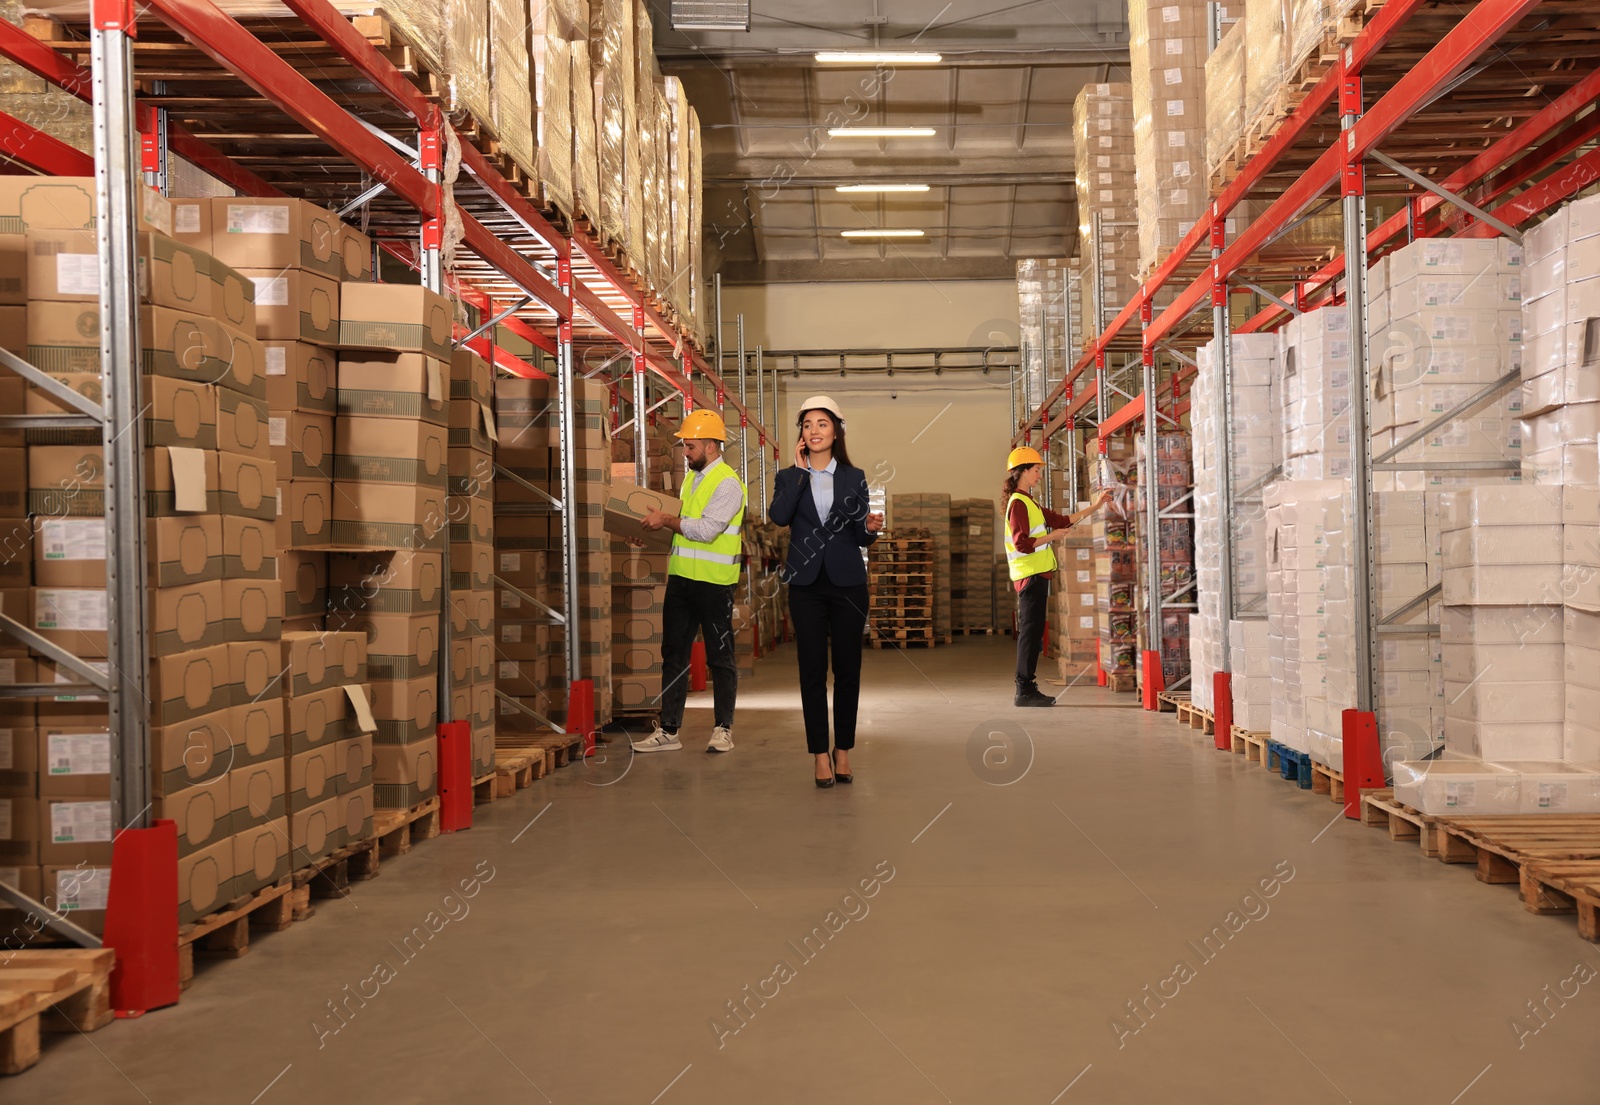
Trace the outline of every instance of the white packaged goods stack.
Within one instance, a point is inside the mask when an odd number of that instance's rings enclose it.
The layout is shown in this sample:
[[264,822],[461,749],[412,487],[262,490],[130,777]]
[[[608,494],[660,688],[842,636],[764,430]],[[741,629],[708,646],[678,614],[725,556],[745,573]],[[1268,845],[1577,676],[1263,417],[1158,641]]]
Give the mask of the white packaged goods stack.
[[1600,484],[1600,461],[1595,444],[1600,423],[1600,359],[1585,355],[1587,338],[1600,314],[1600,196],[1570,203],[1526,235],[1522,314],[1524,347],[1522,397],[1524,421],[1523,478],[1537,484]]
[[[1377,455],[1519,368],[1521,361],[1521,248],[1505,240],[1420,240],[1392,254],[1370,270],[1375,381],[1371,425]],[[1518,461],[1522,452],[1520,391],[1512,387],[1474,406],[1399,454],[1397,461],[1431,466],[1420,470],[1380,474],[1375,482],[1380,489],[1413,490],[1471,486],[1519,478],[1516,472],[1460,472],[1443,467],[1456,462]]]
[[1600,764],[1600,488],[1568,486],[1561,489],[1563,528],[1563,638],[1565,653],[1566,710],[1563,725],[1562,759],[1573,763]]
[[1235,152],[1243,132],[1245,95],[1245,21],[1241,19],[1228,26],[1218,45],[1205,61],[1206,117],[1206,159],[1208,175],[1215,178]]
[[[1064,259],[1020,259],[1016,263],[1024,388],[1029,412],[1036,409],[1047,393],[1046,379],[1059,381],[1076,355],[1069,354],[1067,339],[1069,292],[1076,292],[1075,263]],[[1071,311],[1071,325],[1079,325],[1079,312]],[[1080,340],[1075,329],[1073,341]]]
[[[1098,332],[1137,290],[1137,256],[1138,242],[1133,131],[1133,94],[1129,84],[1095,84],[1082,87],[1074,101],[1074,162],[1078,202],[1084,325],[1091,332]],[[1095,215],[1100,215],[1100,232],[1097,237]]]
[[1270,555],[1269,586],[1267,595],[1270,675],[1279,692],[1273,697],[1270,730],[1273,740],[1299,751],[1311,751],[1310,726],[1315,721],[1326,731],[1328,637],[1327,633],[1328,533],[1343,533],[1345,482],[1327,481],[1279,481],[1268,488],[1264,497]]
[[1259,618],[1252,620],[1236,619],[1228,623],[1234,725],[1257,734],[1270,731],[1273,690],[1269,620]]
[[1528,487],[1484,487],[1448,493],[1442,497],[1444,619],[1442,631],[1446,747],[1451,753],[1497,761],[1557,760],[1561,759],[1565,686],[1561,611],[1563,559],[1560,489]]
[[[1277,397],[1278,341],[1275,335],[1236,335],[1230,347],[1232,390],[1231,461],[1223,457],[1220,435],[1224,396],[1215,340],[1197,352],[1198,371],[1191,407],[1195,469],[1195,550],[1200,612],[1191,621],[1190,644],[1193,700],[1203,709],[1212,709],[1212,675],[1221,669],[1222,650],[1229,647],[1227,612],[1221,608],[1222,573],[1228,569],[1221,556],[1221,526],[1231,524],[1234,547],[1232,578],[1236,609],[1261,617],[1267,585],[1267,543],[1264,507],[1253,485],[1264,479],[1281,460],[1280,405]],[[1235,503],[1226,518],[1220,495],[1221,465],[1228,462]],[[1233,699],[1236,722],[1250,687],[1234,680]],[[1269,687],[1260,704],[1270,705]]]
[[1205,85],[1210,13],[1208,0],[1131,0],[1128,7],[1130,64],[1132,76],[1140,273],[1148,271],[1166,257],[1207,208],[1209,196],[1205,171],[1206,114]]
[[1292,318],[1283,333],[1283,438],[1284,478],[1288,480],[1342,479],[1350,473],[1349,421],[1350,383],[1350,351],[1348,313],[1344,307],[1327,307]]

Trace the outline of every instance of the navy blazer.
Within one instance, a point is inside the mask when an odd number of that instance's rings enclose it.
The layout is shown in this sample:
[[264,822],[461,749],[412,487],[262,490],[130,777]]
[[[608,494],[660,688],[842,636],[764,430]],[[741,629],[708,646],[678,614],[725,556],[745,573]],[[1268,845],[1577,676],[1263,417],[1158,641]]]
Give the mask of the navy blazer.
[[828,579],[837,586],[866,585],[867,576],[860,550],[872,544],[879,536],[866,530],[866,521],[869,510],[869,491],[863,470],[840,463],[834,473],[834,500],[828,519],[819,518],[811,490],[809,470],[791,466],[777,472],[773,497],[769,509],[769,519],[776,524],[790,527],[791,535],[785,574],[788,583],[805,586],[816,582],[825,564]]

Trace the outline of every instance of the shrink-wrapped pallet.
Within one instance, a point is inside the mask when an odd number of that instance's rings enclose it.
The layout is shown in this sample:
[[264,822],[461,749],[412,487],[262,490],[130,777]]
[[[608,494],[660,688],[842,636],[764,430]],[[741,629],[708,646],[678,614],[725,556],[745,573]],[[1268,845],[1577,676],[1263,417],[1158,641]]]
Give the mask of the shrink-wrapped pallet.
[[1309,62],[1331,63],[1337,57],[1337,43],[1354,33],[1354,28],[1344,29],[1342,25],[1356,7],[1355,0],[1290,0],[1290,9],[1287,16],[1286,53],[1286,76],[1315,75],[1305,66]]
[[1284,84],[1285,39],[1290,0],[1245,0],[1245,108],[1244,125],[1248,128],[1264,115],[1277,113],[1280,109],[1280,92]]
[[530,37],[538,115],[538,174],[545,200],[568,214],[573,210],[572,50],[575,28],[573,0],[530,0]]
[[1075,177],[1078,203],[1084,327],[1096,333],[1137,290],[1137,211],[1134,203],[1135,181],[1132,86],[1127,84],[1091,84],[1081,88],[1074,102],[1074,143]]
[[634,0],[635,67],[634,92],[627,129],[633,136],[636,147],[630,154],[637,154],[639,171],[630,170],[627,175],[627,249],[634,268],[643,269],[647,252],[648,198],[646,179],[653,174],[654,150],[649,138],[652,103],[649,98],[653,90],[654,68],[653,24],[642,0]]
[[702,151],[699,119],[692,107],[689,112],[689,175],[688,194],[690,207],[687,232],[690,255],[688,288],[690,300],[690,316],[693,320],[693,328],[702,348],[706,347],[705,336],[707,332],[704,290],[702,284],[704,270],[703,253],[704,214]]
[[672,303],[680,318],[687,319],[690,314],[689,290],[693,280],[689,243],[689,197],[690,117],[693,113],[681,83],[677,78],[668,76],[665,83],[665,99],[670,115],[671,133],[668,181],[670,191],[672,276],[670,286],[663,290],[668,301]]
[[526,175],[537,176],[535,126],[528,44],[528,0],[495,0],[491,13],[493,35],[491,43],[491,85],[494,111],[493,124],[502,150]]
[[[586,38],[575,43],[572,55],[573,175],[574,201],[579,212],[592,220],[600,206],[598,144],[590,48]],[[577,11],[577,25],[586,35],[589,27],[589,0],[575,0]]]
[[637,188],[642,234],[635,251],[630,251],[630,257],[651,285],[655,285],[655,270],[661,231],[660,219],[656,207],[658,200],[657,176],[659,169],[658,142],[659,136],[655,125],[657,92],[652,80],[641,85],[638,113],[639,122],[640,158]]
[[446,80],[447,106],[452,112],[464,113],[485,124],[489,123],[493,116],[490,88],[490,0],[446,0],[445,12],[443,74]]
[[633,172],[637,154],[637,134],[633,124],[636,95],[634,0],[591,0],[590,54],[594,80],[599,171],[599,209],[593,214],[602,236],[627,248],[631,247],[627,219],[628,174]]
[[658,294],[665,298],[676,276],[671,217],[672,191],[671,187],[672,123],[671,109],[662,90],[662,82],[657,82],[655,104],[656,154],[657,158],[655,212],[658,225],[655,247],[656,272],[654,286]]
[[1227,158],[1232,156],[1243,132],[1245,97],[1245,21],[1240,19],[1227,29],[1217,47],[1207,59],[1205,65],[1206,115],[1206,159],[1208,175],[1215,176]]
[[1205,0],[1131,0],[1129,7],[1130,66],[1132,75],[1140,272],[1147,271],[1162,261],[1204,211],[1209,197],[1205,177],[1205,74],[1209,13]]

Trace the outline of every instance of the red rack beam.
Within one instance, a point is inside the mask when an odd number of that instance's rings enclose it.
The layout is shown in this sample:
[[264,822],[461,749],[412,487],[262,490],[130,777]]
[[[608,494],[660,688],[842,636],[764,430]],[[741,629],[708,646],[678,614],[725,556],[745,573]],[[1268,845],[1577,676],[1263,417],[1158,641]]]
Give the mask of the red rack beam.
[[93,176],[95,163],[91,157],[20,120],[4,112],[0,112],[0,151],[24,165],[48,175],[65,176]]
[[[1490,213],[1502,221],[1515,225],[1574,196],[1579,191],[1600,179],[1600,148],[1590,152],[1557,170],[1513,199],[1493,209]],[[1466,238],[1495,237],[1500,232],[1489,224],[1480,222],[1464,230],[1459,236]]]

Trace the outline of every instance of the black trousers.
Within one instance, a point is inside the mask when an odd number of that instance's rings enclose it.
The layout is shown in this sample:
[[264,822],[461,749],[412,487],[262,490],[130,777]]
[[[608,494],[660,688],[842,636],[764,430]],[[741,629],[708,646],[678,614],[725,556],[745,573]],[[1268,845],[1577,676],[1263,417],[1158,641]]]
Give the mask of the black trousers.
[[732,729],[738,677],[735,649],[733,610],[735,585],[720,585],[669,575],[664,597],[663,618],[663,689],[661,697],[660,725],[664,731],[675,734],[682,723],[685,703],[689,689],[689,668],[695,636],[703,634],[714,695],[714,725]]
[[801,695],[808,751],[816,755],[829,752],[828,679],[830,644],[833,676],[833,745],[846,751],[854,747],[858,709],[863,643],[869,598],[866,584],[843,587],[831,583],[824,572],[814,584],[789,586],[789,603],[795,631]]
[[1050,577],[1046,574],[1027,577],[1024,587],[1018,593],[1016,683],[1019,688],[1034,687],[1037,664],[1042,651],[1047,618]]

